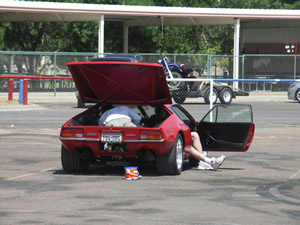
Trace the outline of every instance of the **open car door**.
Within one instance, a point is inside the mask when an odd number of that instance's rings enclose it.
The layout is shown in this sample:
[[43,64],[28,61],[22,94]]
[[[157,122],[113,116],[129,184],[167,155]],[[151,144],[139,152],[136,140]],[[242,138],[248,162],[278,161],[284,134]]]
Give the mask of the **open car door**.
[[254,134],[255,126],[253,123],[252,109],[251,105],[216,105],[200,122],[197,127],[197,131],[200,137],[202,146],[204,151],[223,151],[244,152],[248,150],[252,142]]

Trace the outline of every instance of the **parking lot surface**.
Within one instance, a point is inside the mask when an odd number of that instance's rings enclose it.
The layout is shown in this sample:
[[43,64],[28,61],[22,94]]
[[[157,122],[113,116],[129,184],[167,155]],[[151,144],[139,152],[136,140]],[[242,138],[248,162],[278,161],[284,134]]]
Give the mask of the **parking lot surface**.
[[[299,121],[278,121],[269,117],[290,118],[292,114],[288,114],[271,105],[263,108],[259,105],[254,105],[257,121],[256,131],[253,143],[249,151],[245,153],[226,153],[226,159],[219,171],[201,171],[189,167],[186,161],[182,175],[176,176],[159,176],[152,165],[139,165],[138,169],[143,178],[136,181],[128,181],[124,179],[124,168],[119,166],[112,167],[96,165],[92,166],[87,174],[66,174],[62,169],[60,161],[60,149],[61,145],[58,139],[60,128],[57,124],[49,125],[33,125],[28,124],[16,125],[8,124],[0,125],[0,199],[0,224],[299,224],[300,218],[300,153],[299,149],[300,143],[299,135],[300,131]],[[200,114],[195,105],[187,106],[196,115]],[[263,118],[267,108],[272,110]],[[221,153],[210,153],[210,156],[217,156]],[[286,107],[299,107],[296,103]]]

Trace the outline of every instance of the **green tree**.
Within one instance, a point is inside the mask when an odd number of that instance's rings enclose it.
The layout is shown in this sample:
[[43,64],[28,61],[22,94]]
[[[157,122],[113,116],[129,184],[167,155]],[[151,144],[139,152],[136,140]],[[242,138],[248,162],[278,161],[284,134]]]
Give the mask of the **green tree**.
[[20,22],[8,23],[10,24],[5,26],[5,33],[3,39],[5,44],[7,48],[12,50],[31,51],[42,51],[40,50],[46,51],[51,49],[47,43],[48,39],[47,38],[50,33],[52,37],[58,34],[57,33],[61,28],[60,24],[56,23],[46,23]]
[[[98,48],[98,21],[92,22],[56,22],[46,23],[38,22],[2,23],[0,27],[0,50],[6,50],[39,51],[92,52],[96,52]],[[130,27],[129,32],[129,52],[147,52],[170,53],[201,53],[232,54],[234,29],[232,25],[222,25],[217,26],[170,26],[134,27]],[[83,3],[94,4],[110,4],[133,5],[156,6],[195,7],[228,8],[287,9],[300,9],[300,3],[296,0],[206,0],[201,1],[197,0],[45,0],[43,1],[56,2]],[[105,52],[123,52],[123,22],[105,21]]]

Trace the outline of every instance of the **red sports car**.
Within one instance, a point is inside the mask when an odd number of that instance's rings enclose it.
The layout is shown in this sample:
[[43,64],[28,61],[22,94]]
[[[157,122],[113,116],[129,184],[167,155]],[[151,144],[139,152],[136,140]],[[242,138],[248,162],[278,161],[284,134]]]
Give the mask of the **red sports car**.
[[[60,137],[62,143],[61,156],[63,169],[67,172],[78,173],[86,172],[92,163],[135,165],[140,162],[149,162],[156,163],[157,171],[161,174],[177,175],[181,173],[184,160],[191,157],[184,153],[184,147],[192,144],[191,131],[198,131],[204,151],[230,151],[243,152],[249,150],[254,134],[254,128],[251,105],[216,105],[199,123],[181,106],[172,102],[163,68],[158,64],[127,62],[91,61],[93,62],[71,62],[67,64],[75,82],[82,100],[87,103],[96,103],[92,107],[70,119],[62,127]],[[103,104],[124,105],[128,106],[142,117],[142,123],[137,127],[127,127],[99,126],[99,110]],[[164,111],[164,116],[158,116],[157,107]],[[191,166],[196,163],[196,159],[190,158]]]

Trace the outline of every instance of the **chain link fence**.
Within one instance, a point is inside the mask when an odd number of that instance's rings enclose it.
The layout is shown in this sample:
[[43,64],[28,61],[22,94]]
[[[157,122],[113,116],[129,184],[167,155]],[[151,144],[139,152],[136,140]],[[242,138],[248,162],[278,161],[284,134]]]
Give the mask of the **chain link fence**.
[[[230,100],[233,103],[244,103],[272,101],[277,102],[285,102],[290,101],[287,97],[287,92],[288,88],[293,81],[300,78],[299,72],[300,66],[298,61],[299,57],[292,55],[243,55],[239,57],[239,76],[240,80],[233,80],[233,66],[234,56],[226,55],[191,54],[165,54],[173,71],[174,78],[178,78],[191,79],[187,81],[175,82],[166,70],[167,79],[168,77],[172,97],[175,102],[182,103],[188,103],[207,104],[210,100],[208,97],[209,82],[202,81],[205,79],[214,79],[214,86],[217,90],[215,97],[217,102],[225,103]],[[21,123],[25,119],[23,111],[31,111],[30,117],[34,122],[36,117],[41,114],[51,114],[46,106],[48,104],[52,104],[53,114],[49,116],[57,121],[65,122],[65,118],[59,117],[54,107],[64,107],[66,104],[74,106],[74,110],[84,110],[79,108],[78,99],[75,94],[76,88],[66,65],[67,62],[76,61],[89,61],[93,58],[99,57],[97,53],[21,52],[1,52],[0,54],[0,111],[9,112],[6,117],[2,116],[0,123],[3,124],[11,120],[10,116],[14,117],[14,123]],[[20,104],[20,80],[18,76],[24,76],[23,79],[28,78],[28,104],[24,105]],[[163,59],[163,55],[157,54],[139,54],[144,62],[155,63]],[[12,100],[8,102],[9,79],[13,79],[13,93]],[[224,90],[221,95],[221,87],[228,87],[232,94],[231,98]],[[31,79],[32,76],[42,77],[44,79]],[[184,74],[180,69],[190,71]],[[180,85],[174,88],[173,84]],[[74,115],[73,111],[68,117]],[[61,79],[49,79],[57,77]],[[178,67],[176,71],[176,64]]]

